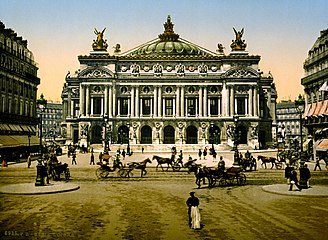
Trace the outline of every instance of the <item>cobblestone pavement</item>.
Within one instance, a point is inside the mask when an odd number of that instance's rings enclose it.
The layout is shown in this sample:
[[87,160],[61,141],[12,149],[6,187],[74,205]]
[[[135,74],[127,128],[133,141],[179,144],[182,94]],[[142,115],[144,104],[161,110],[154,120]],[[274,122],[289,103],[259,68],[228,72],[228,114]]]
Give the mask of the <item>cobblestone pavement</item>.
[[[134,178],[118,178],[114,176],[103,180],[97,179],[95,173],[97,165],[89,165],[89,154],[77,154],[77,165],[71,165],[70,160],[65,156],[60,157],[60,161],[69,163],[72,178],[69,182],[80,185],[80,190],[55,194],[37,195],[0,195],[0,239],[171,239],[294,239],[326,239],[328,234],[327,226],[328,222],[328,198],[310,198],[272,194],[262,190],[262,186],[269,183],[284,184],[283,170],[269,169],[265,170],[261,168],[255,172],[246,173],[247,177],[247,185],[196,189],[193,175],[183,172],[156,172],[154,168],[149,168],[146,177],[140,179],[136,170]],[[28,169],[26,163],[16,164],[0,170],[0,186],[15,183],[26,183],[35,181],[36,169],[33,161],[33,167]],[[187,219],[187,208],[185,203],[190,191],[195,191],[200,200],[200,205],[203,228],[196,231],[188,228]],[[326,171],[313,172],[312,184],[323,184],[328,185],[328,176]],[[128,157],[126,161],[137,161],[153,155],[150,152],[143,155],[139,154]],[[213,159],[207,159],[209,164]]]

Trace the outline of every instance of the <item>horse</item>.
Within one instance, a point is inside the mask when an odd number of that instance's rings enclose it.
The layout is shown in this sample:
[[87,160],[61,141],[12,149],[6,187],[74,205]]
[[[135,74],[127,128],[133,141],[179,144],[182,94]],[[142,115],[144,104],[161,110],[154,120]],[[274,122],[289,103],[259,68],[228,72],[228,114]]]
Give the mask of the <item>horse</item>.
[[202,181],[204,185],[205,183],[207,178],[208,182],[208,187],[211,187],[212,185],[212,177],[209,170],[210,169],[205,166],[203,168],[200,164],[196,164],[189,170],[194,172],[196,179],[196,186],[197,184],[199,189],[201,187],[201,183]]
[[264,163],[265,169],[267,168],[266,163],[270,163],[272,164],[271,169],[275,166],[276,162],[277,159],[273,157],[268,157],[260,155],[257,157],[259,162],[260,159],[262,161],[261,165],[263,166]]
[[152,161],[148,158],[147,158],[141,162],[133,162],[129,163],[129,172],[130,172],[134,169],[140,169],[141,171],[141,177],[142,177],[147,174],[146,167],[147,163],[151,163]]
[[166,170],[167,172],[170,166],[173,168],[174,159],[172,158],[166,158],[155,155],[154,155],[152,160],[157,160],[157,164],[158,163],[156,167],[156,172],[159,166],[161,166],[163,172],[164,170],[162,164],[167,164],[167,166],[168,166]]

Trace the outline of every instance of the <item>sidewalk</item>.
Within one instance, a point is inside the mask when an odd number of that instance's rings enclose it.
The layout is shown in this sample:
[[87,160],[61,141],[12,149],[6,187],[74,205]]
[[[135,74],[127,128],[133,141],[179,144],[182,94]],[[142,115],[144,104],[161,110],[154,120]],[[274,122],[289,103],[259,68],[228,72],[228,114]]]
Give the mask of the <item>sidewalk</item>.
[[262,187],[262,190],[266,192],[283,195],[293,196],[310,197],[328,197],[328,186],[318,185],[311,186],[310,188],[306,189],[302,189],[302,191],[296,190],[298,188],[294,186],[292,191],[289,191],[289,185],[285,184],[275,184],[273,185],[267,185]]
[[13,184],[12,184],[0,187],[0,193],[5,194],[27,195],[44,194],[48,194],[64,192],[72,191],[80,189],[79,185],[70,183],[60,182],[55,182],[48,184],[44,186],[35,186],[35,182],[31,183]]

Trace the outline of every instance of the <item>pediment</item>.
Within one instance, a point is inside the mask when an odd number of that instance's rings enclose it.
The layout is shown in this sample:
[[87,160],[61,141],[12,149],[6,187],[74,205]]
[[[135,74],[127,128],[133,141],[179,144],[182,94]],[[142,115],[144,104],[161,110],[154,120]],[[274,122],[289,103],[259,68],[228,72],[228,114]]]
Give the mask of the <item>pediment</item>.
[[261,76],[253,69],[251,68],[235,68],[227,71],[225,75],[226,77],[235,78],[257,78]]
[[80,78],[112,78],[114,77],[114,73],[107,69],[102,67],[103,68],[96,67],[98,68],[88,68],[80,72],[78,76]]

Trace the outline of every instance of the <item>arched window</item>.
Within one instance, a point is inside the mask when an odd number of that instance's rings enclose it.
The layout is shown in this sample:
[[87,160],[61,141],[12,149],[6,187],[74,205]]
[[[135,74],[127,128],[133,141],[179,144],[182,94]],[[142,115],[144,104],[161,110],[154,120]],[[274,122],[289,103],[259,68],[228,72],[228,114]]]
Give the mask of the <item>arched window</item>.
[[152,144],[152,131],[151,127],[150,127],[146,125],[141,128],[141,139],[140,143],[143,144]]
[[175,129],[171,126],[169,125],[164,128],[164,144],[175,144]]
[[198,132],[197,128],[193,126],[189,126],[187,129],[186,135],[187,133],[187,139],[186,143],[189,144],[197,144],[198,142]]

